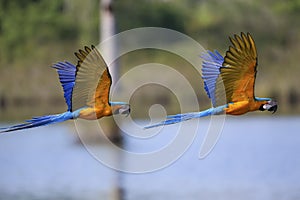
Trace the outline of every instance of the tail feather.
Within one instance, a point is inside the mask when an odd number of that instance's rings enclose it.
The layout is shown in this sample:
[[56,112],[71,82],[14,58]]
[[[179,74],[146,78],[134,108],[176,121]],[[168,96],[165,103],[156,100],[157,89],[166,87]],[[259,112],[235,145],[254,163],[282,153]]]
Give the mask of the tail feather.
[[26,122],[24,123],[8,127],[0,128],[0,133],[8,132],[25,129],[43,126],[56,123],[62,122],[73,118],[73,116],[72,112],[67,111],[67,112],[60,114],[43,116],[37,117],[33,117],[32,119],[24,121]]
[[150,125],[143,128],[146,129],[172,124],[178,123],[189,120],[191,119],[204,117],[212,115],[222,114],[225,107],[227,107],[227,105],[223,105],[225,106],[220,106],[215,108],[211,108],[204,111],[198,112],[194,112],[181,114],[171,115],[167,116],[165,120],[156,124]]
[[197,112],[188,113],[173,115],[167,116],[165,120],[156,124],[150,125],[151,126],[146,126],[145,129],[147,129],[161,126],[166,125],[168,125],[178,123],[192,119],[197,118],[203,117],[211,115],[211,111],[210,113],[209,110],[205,110],[207,111]]

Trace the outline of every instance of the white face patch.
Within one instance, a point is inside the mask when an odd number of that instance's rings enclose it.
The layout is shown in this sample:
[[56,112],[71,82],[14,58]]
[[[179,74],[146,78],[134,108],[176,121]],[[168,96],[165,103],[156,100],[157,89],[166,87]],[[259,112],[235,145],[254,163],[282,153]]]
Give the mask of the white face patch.
[[119,114],[124,114],[128,115],[130,112],[130,106],[128,105],[123,105],[119,110]]
[[267,110],[271,108],[272,106],[268,104],[264,104],[263,107],[263,109]]

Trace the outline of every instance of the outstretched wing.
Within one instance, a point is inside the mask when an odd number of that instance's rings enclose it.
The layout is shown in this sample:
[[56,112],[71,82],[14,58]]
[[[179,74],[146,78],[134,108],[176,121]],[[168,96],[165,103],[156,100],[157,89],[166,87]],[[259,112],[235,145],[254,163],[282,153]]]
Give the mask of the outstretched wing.
[[215,52],[208,51],[200,56],[203,60],[202,67],[202,76],[204,83],[204,89],[205,89],[208,96],[211,100],[214,107],[216,106],[216,100],[217,102],[216,95],[216,83],[220,73],[220,69],[222,66],[224,59],[221,54],[217,51],[215,49]]
[[250,99],[254,97],[254,87],[256,75],[257,59],[257,53],[254,41],[249,33],[246,36],[243,32],[240,36],[235,35],[234,38],[229,38],[233,46],[230,46],[228,50],[224,59],[223,66],[220,68],[222,80],[225,87],[227,103],[241,101]]
[[72,64],[68,62],[61,62],[54,64],[52,67],[56,69],[59,75],[59,78],[64,91],[64,97],[68,107],[68,111],[71,111],[72,107],[72,95],[73,89],[75,82],[76,69],[75,65]]
[[74,53],[78,59],[75,84],[73,89],[72,102],[72,109],[73,111],[86,106],[93,107],[97,104],[101,103],[108,104],[109,102],[109,94],[111,83],[111,77],[107,66],[104,60],[97,49],[93,45],[91,48],[87,47],[83,50],[79,50],[79,52]]

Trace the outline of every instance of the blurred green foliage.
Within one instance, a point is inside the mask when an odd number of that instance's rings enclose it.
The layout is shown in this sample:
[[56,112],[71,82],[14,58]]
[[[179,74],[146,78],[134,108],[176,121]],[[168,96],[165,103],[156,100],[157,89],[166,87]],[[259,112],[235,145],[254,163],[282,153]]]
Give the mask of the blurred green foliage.
[[[113,8],[116,18],[118,32],[138,27],[151,26],[170,28],[189,35],[201,43],[206,43],[207,46],[225,51],[228,45],[227,36],[243,31],[252,33],[260,50],[267,59],[275,57],[279,59],[286,56],[286,50],[298,50],[300,22],[300,0],[281,1],[263,0],[246,1],[236,0],[189,0],[185,1],[175,0],[113,0]],[[26,0],[1,0],[0,5],[0,67],[20,61],[37,59],[45,61],[57,59],[56,49],[71,50],[90,43],[99,43],[99,0],[89,0],[85,1],[75,0]],[[62,58],[69,58],[70,53],[61,50]],[[55,50],[45,49],[48,45],[51,47],[57,45]]]
[[[45,46],[55,47],[59,49],[65,49],[65,45],[77,43],[85,35],[84,41],[91,41],[97,39],[98,35],[98,30],[90,27],[98,27],[98,10],[95,10],[93,4],[97,5],[97,1],[89,1],[83,2],[76,0],[71,1],[53,0],[49,1],[45,0],[29,0],[25,1],[19,0],[2,0],[0,3],[0,41],[1,45],[0,54],[0,60],[1,68],[7,64],[12,64],[16,63],[21,67],[19,64],[27,60],[32,61],[35,57],[39,57],[40,60],[48,60],[47,58],[52,55],[56,56],[55,50],[45,49]],[[86,15],[85,12],[91,12],[92,14]],[[86,32],[90,32],[87,36]]]
[[179,4],[170,2],[162,1],[150,1],[144,0],[140,1],[130,0],[115,0],[113,7],[114,8],[117,20],[117,28],[119,32],[130,29],[135,28],[147,26],[150,27],[161,27],[168,28],[176,30],[180,32],[185,32],[185,20],[188,15],[182,8],[182,3]]
[[[229,44],[228,36],[242,32],[250,32],[256,41],[259,57],[259,71],[257,79],[257,92],[266,96],[274,96],[281,101],[281,109],[287,113],[299,112],[299,105],[292,104],[298,108],[289,106],[287,96],[293,96],[295,103],[300,95],[298,88],[298,78],[300,74],[298,59],[300,52],[300,0],[255,0],[251,1],[233,0],[145,0],[114,0],[112,7],[116,17],[116,26],[117,32],[145,26],[155,26],[173,29],[192,37],[206,48],[212,50],[217,49],[224,54]],[[55,71],[44,67],[46,67],[57,61],[66,60],[76,63],[73,52],[85,45],[99,44],[99,36],[100,0],[82,0],[0,0],[0,77],[1,81],[0,90],[0,97],[11,98],[27,98],[34,96],[47,100],[55,98],[63,103],[63,99]],[[134,66],[133,63],[145,63],[149,56],[154,56],[159,62],[165,61],[176,68],[176,59],[169,60],[168,54],[164,57],[161,52],[153,53],[146,52],[133,57],[121,59],[122,68],[123,72]],[[28,78],[33,83],[28,85]],[[199,96],[204,95],[202,91]]]
[[[230,44],[228,37],[241,32],[250,32],[254,38],[257,46],[258,54],[259,71],[257,75],[257,83],[256,92],[258,96],[267,96],[274,97],[279,101],[280,107],[279,112],[284,113],[299,113],[300,91],[296,89],[298,86],[298,78],[300,75],[300,71],[297,57],[300,55],[300,0],[291,0],[287,1],[279,0],[255,0],[251,1],[233,0],[188,0],[184,1],[178,0],[168,0],[160,1],[156,0],[140,1],[144,3],[137,3],[133,0],[115,0],[118,32],[141,26],[159,26],[173,29],[184,33],[193,38],[206,48],[211,50],[218,49],[223,55]],[[200,84],[202,84],[202,80],[198,80],[198,88],[203,92],[199,92],[199,101],[204,102],[201,98],[205,95]],[[170,56],[167,64],[176,68],[178,61]],[[138,59],[144,60],[147,55],[133,56],[135,60],[130,62],[136,63]],[[192,76],[187,76],[191,80],[197,80]],[[161,57],[163,53],[159,52],[157,58]],[[146,95],[150,92],[146,90],[142,95]],[[161,58],[160,62],[165,59]]]

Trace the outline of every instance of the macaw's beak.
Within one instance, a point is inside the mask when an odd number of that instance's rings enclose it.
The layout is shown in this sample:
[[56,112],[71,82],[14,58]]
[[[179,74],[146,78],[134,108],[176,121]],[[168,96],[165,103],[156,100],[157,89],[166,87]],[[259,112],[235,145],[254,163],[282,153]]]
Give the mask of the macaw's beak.
[[278,105],[277,107],[277,102],[275,100],[271,100],[268,105],[270,106],[268,109],[268,111],[272,112],[273,111],[273,113],[271,114],[273,114],[277,111]]
[[258,109],[262,111],[267,110],[271,112],[273,111],[272,115],[273,114],[277,111],[278,105],[277,107],[277,102],[275,100],[271,100],[269,101],[265,104],[261,105],[262,106]]
[[129,116],[130,112],[130,108],[128,108],[128,109],[121,112],[121,114],[126,116],[127,118]]
[[273,111],[272,115],[273,114],[277,111],[278,106],[276,105],[273,106],[268,109],[268,111]]
[[124,115],[127,117],[130,113],[131,109],[130,111],[130,105],[128,104],[124,105],[123,104],[119,110],[119,114]]
[[126,115],[126,118],[130,113],[130,105],[122,102],[110,102],[110,104],[112,108],[112,112],[115,116],[117,114]]

